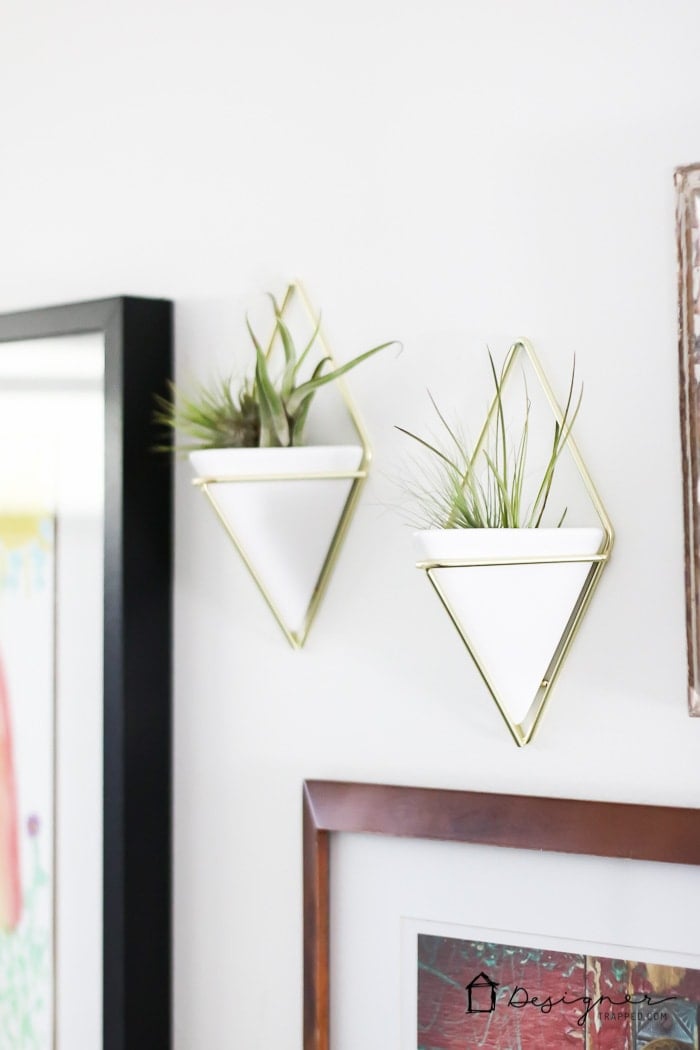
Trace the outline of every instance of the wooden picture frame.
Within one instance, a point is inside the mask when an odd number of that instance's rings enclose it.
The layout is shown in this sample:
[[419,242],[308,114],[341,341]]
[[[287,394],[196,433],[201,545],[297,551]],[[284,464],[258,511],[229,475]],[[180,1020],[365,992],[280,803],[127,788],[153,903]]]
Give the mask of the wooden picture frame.
[[101,334],[104,348],[104,614],[102,714],[103,730],[102,873],[102,1050],[166,1050],[171,1044],[171,677],[172,471],[169,457],[154,455],[153,392],[164,391],[172,372],[172,303],[162,300],[120,297],[23,311],[0,316],[0,343],[17,343],[93,333]]
[[333,833],[363,833],[605,857],[700,866],[700,810],[674,807],[626,804],[422,788],[307,780],[303,786],[304,929],[304,1050],[330,1050],[330,987],[329,964],[330,920],[330,846]]
[[677,168],[675,175],[677,206],[676,230],[677,234],[679,327],[679,380],[685,545],[686,626],[688,674],[688,706],[691,717],[700,717],[700,500],[699,496],[700,474],[700,383],[698,379],[698,367],[700,363],[700,164]]

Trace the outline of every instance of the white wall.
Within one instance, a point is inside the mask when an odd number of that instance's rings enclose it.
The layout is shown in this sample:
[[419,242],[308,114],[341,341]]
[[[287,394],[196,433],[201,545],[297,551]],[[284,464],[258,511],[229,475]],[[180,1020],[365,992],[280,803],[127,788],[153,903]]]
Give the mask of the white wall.
[[[175,837],[177,1050],[300,1046],[300,785],[303,777],[328,777],[698,805],[700,725],[686,714],[681,496],[677,401],[673,167],[700,159],[700,106],[696,74],[700,8],[690,0],[591,0],[575,2],[360,0],[342,6],[316,0],[85,3],[9,0],[0,21],[0,308],[9,309],[127,292],[175,299],[179,375],[205,374],[243,345],[242,313],[258,293],[299,274],[323,309],[329,335],[341,359],[393,335],[404,340],[405,352],[377,359],[351,378],[375,445],[375,468],[324,607],[304,653],[290,652],[182,464],[177,492]],[[420,427],[427,417],[426,384],[457,409],[476,369],[482,381],[484,343],[500,352],[520,333],[531,336],[561,390],[574,351],[587,388],[577,438],[617,529],[617,547],[535,743],[519,752],[511,742],[425,582],[412,566],[408,532],[387,508],[395,499],[389,480],[404,449],[394,422]]]

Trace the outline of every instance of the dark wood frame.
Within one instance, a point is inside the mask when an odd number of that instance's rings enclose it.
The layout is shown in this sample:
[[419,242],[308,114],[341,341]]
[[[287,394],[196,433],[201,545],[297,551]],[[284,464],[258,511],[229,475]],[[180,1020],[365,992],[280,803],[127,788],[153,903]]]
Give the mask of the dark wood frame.
[[304,1050],[329,1050],[329,922],[330,910],[329,877],[330,837],[333,832],[366,833],[568,853],[700,865],[700,810],[657,806],[637,805],[354,783],[306,781],[303,792],[304,878]]
[[686,627],[688,672],[688,705],[691,716],[700,717],[700,503],[698,499],[700,432],[700,388],[696,376],[700,360],[700,332],[696,332],[695,316],[700,314],[700,303],[696,302],[693,291],[693,270],[699,265],[700,232],[695,214],[695,200],[700,190],[700,164],[676,169],[675,178],[677,201],[677,231],[679,330],[679,379],[685,546]]
[[120,297],[0,315],[0,343],[98,332],[104,335],[105,351],[104,716],[103,1050],[167,1050],[171,1045],[171,515],[172,472],[168,457],[153,455],[153,391],[163,391],[172,371],[172,303],[161,300]]

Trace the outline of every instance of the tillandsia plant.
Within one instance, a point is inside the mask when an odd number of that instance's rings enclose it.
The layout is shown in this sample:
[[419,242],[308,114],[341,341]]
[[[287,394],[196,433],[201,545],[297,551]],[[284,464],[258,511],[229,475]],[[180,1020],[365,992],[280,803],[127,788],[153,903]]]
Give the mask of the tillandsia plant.
[[[445,435],[445,441],[441,446],[401,427],[396,427],[430,453],[431,459],[422,483],[410,490],[422,509],[416,524],[424,528],[536,528],[542,525],[560,455],[565,448],[581,404],[583,387],[575,398],[575,360],[572,369],[567,398],[561,420],[555,421],[552,443],[543,472],[533,487],[534,497],[528,503],[524,493],[526,478],[531,404],[525,382],[525,404],[523,422],[516,441],[508,436],[503,401],[503,387],[506,376],[505,367],[498,373],[489,350],[489,360],[495,391],[493,410],[495,425],[484,434],[475,447],[471,447],[448,421],[430,393],[430,399]],[[557,527],[562,526],[566,513],[566,507],[558,518]]]
[[[320,388],[332,382],[375,354],[391,345],[394,341],[383,343],[359,355],[350,361],[329,371],[325,370],[332,360],[326,355],[316,365],[308,378],[302,380],[301,373],[319,334],[320,318],[308,342],[299,354],[275,296],[268,294],[274,309],[275,327],[268,351],[264,351],[248,319],[246,323],[255,353],[256,365],[253,379],[247,378],[236,385],[232,379],[219,379],[209,387],[201,386],[189,397],[172,387],[172,399],[157,396],[156,422],[184,436],[187,443],[171,446],[184,453],[195,449],[245,447],[282,447],[302,445],[305,425],[314,396]],[[274,377],[270,358],[278,338],[282,348],[283,359],[279,373]]]

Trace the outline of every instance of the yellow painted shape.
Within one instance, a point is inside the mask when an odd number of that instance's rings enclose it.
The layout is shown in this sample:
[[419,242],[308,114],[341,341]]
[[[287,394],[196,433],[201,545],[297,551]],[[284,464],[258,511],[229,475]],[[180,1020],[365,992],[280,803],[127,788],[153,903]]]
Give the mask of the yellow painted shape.
[[43,514],[20,514],[0,515],[0,544],[11,551],[32,543],[37,543],[46,550],[50,546],[41,530],[41,524],[47,516]]

